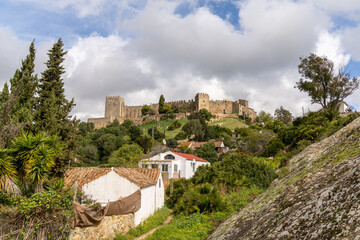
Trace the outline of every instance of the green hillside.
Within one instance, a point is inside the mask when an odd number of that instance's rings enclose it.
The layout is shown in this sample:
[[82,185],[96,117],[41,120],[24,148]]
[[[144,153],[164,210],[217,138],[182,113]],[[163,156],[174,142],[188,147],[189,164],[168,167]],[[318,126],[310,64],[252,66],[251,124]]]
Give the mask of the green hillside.
[[227,117],[222,120],[220,120],[209,123],[209,125],[220,125],[218,126],[229,128],[230,130],[234,130],[236,128],[241,128],[245,126],[244,122],[243,121],[236,118]]
[[[165,121],[161,121],[155,122],[157,121],[152,121],[148,123],[141,125],[140,126],[141,129],[143,129],[145,134],[148,135],[148,129],[154,127],[158,127],[159,132],[163,132],[164,127],[167,127],[171,125],[175,120],[167,120]],[[175,137],[181,130],[181,127],[174,130],[170,131],[166,129],[165,132],[166,139],[170,139]],[[189,120],[185,119],[178,119],[178,120],[182,125],[182,126]]]

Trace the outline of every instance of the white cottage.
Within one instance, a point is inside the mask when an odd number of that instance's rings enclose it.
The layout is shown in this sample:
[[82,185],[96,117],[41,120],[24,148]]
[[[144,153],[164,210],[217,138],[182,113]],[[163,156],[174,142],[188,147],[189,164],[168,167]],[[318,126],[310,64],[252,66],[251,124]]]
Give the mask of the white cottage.
[[164,205],[164,184],[159,169],[148,169],[114,168],[79,167],[67,170],[65,174],[65,185],[68,186],[72,185],[76,180],[78,184],[78,188],[82,190],[85,194],[98,202],[104,207],[109,201],[115,201],[128,196],[139,190],[141,191],[141,206],[134,216],[134,223],[136,226]]
[[162,173],[166,173],[168,176],[168,178],[184,178],[188,179],[192,177],[199,166],[210,165],[210,163],[206,160],[190,154],[180,153],[179,152],[167,151],[168,152],[161,153],[152,157],[148,159],[143,159],[139,162],[139,166],[146,169],[153,168],[151,169],[157,168],[161,169]]

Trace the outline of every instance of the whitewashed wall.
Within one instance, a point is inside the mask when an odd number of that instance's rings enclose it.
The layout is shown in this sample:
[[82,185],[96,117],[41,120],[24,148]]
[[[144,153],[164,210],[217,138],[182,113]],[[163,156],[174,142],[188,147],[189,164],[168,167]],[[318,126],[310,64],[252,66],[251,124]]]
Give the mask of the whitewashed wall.
[[136,227],[139,224],[148,217],[154,213],[156,209],[155,206],[156,202],[155,185],[151,185],[153,186],[146,187],[141,189],[141,207],[135,214],[134,222]]
[[155,190],[156,194],[155,210],[159,209],[160,208],[164,205],[164,199],[165,195],[164,190],[164,185],[163,180],[161,174],[159,174],[159,177],[156,186]]
[[122,197],[126,197],[137,191],[140,187],[126,179],[120,176],[113,171],[112,171],[107,174],[83,186],[82,190],[93,199],[100,203],[103,207],[110,201],[115,201]]

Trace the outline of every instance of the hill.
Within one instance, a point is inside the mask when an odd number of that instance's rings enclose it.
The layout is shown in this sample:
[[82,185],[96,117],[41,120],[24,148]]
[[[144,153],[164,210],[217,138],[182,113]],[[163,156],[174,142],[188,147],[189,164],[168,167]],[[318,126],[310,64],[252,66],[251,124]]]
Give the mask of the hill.
[[209,123],[210,126],[214,125],[218,125],[222,127],[225,127],[231,130],[234,130],[236,128],[241,128],[245,126],[246,126],[243,122],[243,121],[238,119],[238,118],[227,117],[222,120],[220,120],[212,122]]
[[279,173],[283,178],[275,180],[267,191],[258,197],[249,205],[228,219],[215,230],[209,239],[339,239],[360,239],[360,161],[360,117],[335,134],[317,143],[311,145],[290,160],[289,165]]

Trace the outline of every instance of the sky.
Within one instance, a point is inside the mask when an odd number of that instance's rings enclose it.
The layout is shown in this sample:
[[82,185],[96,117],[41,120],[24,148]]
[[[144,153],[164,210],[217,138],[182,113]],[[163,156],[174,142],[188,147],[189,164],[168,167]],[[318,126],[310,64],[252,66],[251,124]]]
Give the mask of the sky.
[[[360,76],[360,0],[241,0],[237,1],[207,0],[64,0],[0,0],[0,88],[11,78],[27,54],[30,43],[35,39],[36,52],[36,72],[40,78],[47,59],[47,52],[60,37],[63,41],[67,52],[64,63],[66,73],[63,76],[67,99],[74,98],[76,105],[73,110],[73,115],[85,122],[90,117],[104,117],[106,96],[123,96],[127,105],[142,105],[158,102],[160,95],[164,95],[166,101],[194,99],[197,92],[209,93],[211,99],[247,99],[251,108],[258,112],[265,111],[274,114],[275,109],[282,106],[296,116],[301,116],[303,107],[306,111],[319,109],[320,105],[312,104],[309,96],[294,87],[300,78],[297,67],[300,62],[299,58],[313,53],[333,60],[337,68],[343,67],[354,77]],[[360,89],[344,100],[355,109],[360,111]]]

